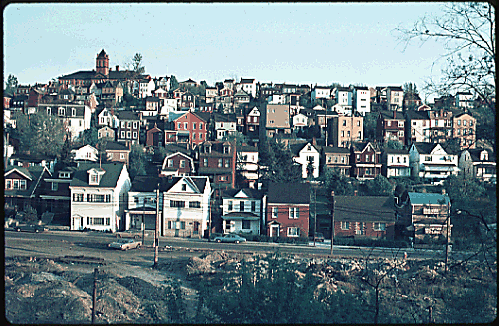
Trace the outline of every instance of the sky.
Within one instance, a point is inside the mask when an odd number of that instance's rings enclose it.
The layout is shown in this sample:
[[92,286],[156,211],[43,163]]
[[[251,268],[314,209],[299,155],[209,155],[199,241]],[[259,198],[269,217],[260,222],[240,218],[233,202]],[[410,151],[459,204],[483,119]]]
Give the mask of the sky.
[[211,86],[226,79],[254,78],[260,82],[319,85],[324,86],[337,82],[344,85],[359,84],[370,86],[402,85],[407,82],[415,82],[420,92],[427,78],[439,78],[440,67],[432,65],[445,51],[441,44],[428,42],[422,46],[418,43],[411,43],[405,50],[394,29],[398,27],[411,27],[417,19],[426,15],[438,15],[442,3],[385,3],[223,3],[193,4],[155,3],[59,4],[10,4],[3,9],[4,82],[9,74],[16,76],[20,84],[46,83],[52,79],[81,70],[94,70],[96,56],[103,48],[108,53],[113,70],[117,64],[122,68],[138,53],[142,55],[146,73],[154,77],[174,75],[179,82],[191,78],[198,82],[204,80]]

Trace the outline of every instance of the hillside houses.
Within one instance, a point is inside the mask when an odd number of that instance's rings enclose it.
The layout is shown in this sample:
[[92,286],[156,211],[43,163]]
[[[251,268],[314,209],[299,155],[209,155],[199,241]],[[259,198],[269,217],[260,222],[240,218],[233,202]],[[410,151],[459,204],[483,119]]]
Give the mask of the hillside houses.
[[[43,157],[29,155],[16,138],[4,131],[5,193],[6,205],[22,209],[29,204],[36,207],[39,214],[48,211],[57,214],[59,220],[72,230],[90,229],[115,232],[128,229],[153,228],[156,211],[156,189],[160,188],[161,235],[176,237],[205,237],[209,230],[219,233],[238,232],[292,238],[308,237],[311,233],[311,188],[321,187],[327,170],[335,171],[360,188],[382,175],[395,185],[401,179],[416,180],[425,186],[440,185],[450,176],[463,175],[488,184],[496,183],[495,154],[491,148],[482,146],[477,138],[478,119],[471,110],[475,102],[471,93],[460,92],[447,99],[438,99],[434,105],[423,104],[418,96],[406,96],[400,86],[319,86],[266,82],[254,78],[226,79],[207,87],[189,78],[172,90],[170,76],[153,77],[111,67],[109,56],[103,49],[96,57],[95,69],[80,71],[59,77],[58,81],[36,86],[22,85],[16,94],[4,94],[4,128],[14,135],[18,116],[43,113],[62,120],[73,150],[62,165],[59,156]],[[361,196],[336,196],[339,205],[383,210],[378,219],[361,214],[339,214],[334,226],[338,235],[394,239],[402,227],[393,220],[395,210],[392,198]],[[262,177],[270,167],[261,163],[266,154],[261,143],[280,138],[289,153],[293,164],[300,167],[301,177],[293,182],[272,182]],[[433,228],[412,217],[405,217],[403,227]],[[416,195],[410,194],[403,202],[414,204]]]

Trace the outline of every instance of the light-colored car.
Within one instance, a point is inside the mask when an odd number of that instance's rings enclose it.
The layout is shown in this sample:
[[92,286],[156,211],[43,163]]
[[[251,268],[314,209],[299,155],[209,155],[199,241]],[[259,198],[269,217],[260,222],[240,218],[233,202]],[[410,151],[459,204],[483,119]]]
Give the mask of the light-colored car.
[[246,240],[245,238],[235,234],[227,234],[225,235],[216,237],[215,236],[214,241],[221,243],[219,242],[226,242],[235,243],[246,242]]
[[[116,235],[117,238],[132,238],[137,239],[142,238],[142,231],[138,230],[137,231],[133,230],[126,230],[128,231],[117,232]],[[144,232],[144,236],[146,237],[148,236],[148,232]]]
[[133,239],[118,239],[118,240],[114,242],[109,244],[108,247],[115,249],[126,250],[124,251],[131,249],[139,249],[141,245],[141,242]]

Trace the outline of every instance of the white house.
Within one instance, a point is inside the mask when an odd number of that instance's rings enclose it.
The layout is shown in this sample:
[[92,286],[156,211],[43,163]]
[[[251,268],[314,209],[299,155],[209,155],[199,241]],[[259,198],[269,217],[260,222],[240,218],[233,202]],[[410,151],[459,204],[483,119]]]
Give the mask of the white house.
[[128,193],[128,205],[125,211],[125,230],[141,230],[143,225],[145,230],[155,230],[156,218],[157,198],[159,198],[159,207],[162,207],[163,199],[157,192],[159,180],[161,180],[155,176],[146,176],[140,175],[135,177],[131,183],[131,187]]
[[[312,178],[319,178],[319,163],[320,153],[318,149],[313,144],[309,143],[300,143],[296,144],[290,145],[291,152],[293,153],[293,161],[296,163],[301,165],[302,169],[302,178],[306,179],[309,175],[309,173],[312,172]],[[312,168],[312,171],[308,170]]]
[[418,176],[428,182],[435,184],[441,184],[449,175],[457,175],[460,170],[458,167],[458,156],[449,154],[444,150],[440,144],[426,143],[413,143],[410,148],[409,153],[409,157],[412,176]]
[[249,94],[254,98],[256,98],[257,90],[257,81],[254,79],[247,79],[241,78],[241,82],[236,85],[236,90],[242,90],[246,93]]
[[97,162],[98,160],[98,150],[92,146],[90,145],[84,145],[84,146],[71,150],[71,153],[74,155],[73,160],[76,161],[86,161]]
[[111,128],[117,128],[118,126],[118,119],[115,114],[114,116],[108,108],[104,108],[98,115],[97,118],[97,122],[98,126],[108,126]]
[[171,112],[173,112],[177,110],[178,108],[178,100],[174,98],[164,98],[166,99],[162,99],[162,106],[160,107],[160,111],[159,115],[166,116]]
[[208,228],[210,213],[210,201],[212,190],[208,176],[184,176],[178,177],[166,178],[161,188],[163,201],[162,212],[162,232],[165,236],[186,237],[203,237],[205,232]]
[[297,113],[299,114],[294,115],[292,119],[293,126],[293,130],[295,131],[302,130],[306,127],[308,126],[308,117],[305,115],[301,113]]
[[382,169],[382,175],[388,178],[393,177],[411,177],[411,170],[409,156],[409,151],[402,149],[394,149],[386,148],[383,152],[381,157]]
[[261,192],[255,189],[244,188],[242,189],[234,189],[226,191],[222,196],[223,205],[222,206],[222,226],[224,234],[231,233],[260,234],[262,226],[264,222],[264,200]]
[[85,105],[70,103],[42,103],[38,105],[38,111],[45,111],[49,115],[58,117],[64,124],[67,130],[70,134],[72,140],[77,139],[83,132],[85,130],[90,128],[91,115],[91,111],[89,106]]
[[268,104],[287,104],[286,101],[287,96],[284,94],[280,93],[276,93],[269,96],[267,100]]
[[258,172],[259,167],[258,164],[259,155],[257,147],[243,145],[237,148],[237,163],[236,168],[247,181],[248,187],[253,188],[255,187],[259,177]]
[[353,106],[356,112],[360,113],[364,117],[366,113],[370,112],[370,92],[368,88],[366,87],[357,86],[353,87]]
[[315,86],[311,93],[311,98],[314,99],[324,98],[325,99],[330,99],[331,97],[331,89],[332,88],[328,87]]
[[127,169],[125,164],[117,163],[103,164],[101,165],[93,163],[92,164],[82,163],[79,168],[75,173],[69,187],[71,194],[71,221],[70,230],[76,230],[89,229],[102,231],[109,230],[113,232],[125,229],[126,226],[122,217],[126,206],[126,200],[128,192],[131,187],[131,183]]

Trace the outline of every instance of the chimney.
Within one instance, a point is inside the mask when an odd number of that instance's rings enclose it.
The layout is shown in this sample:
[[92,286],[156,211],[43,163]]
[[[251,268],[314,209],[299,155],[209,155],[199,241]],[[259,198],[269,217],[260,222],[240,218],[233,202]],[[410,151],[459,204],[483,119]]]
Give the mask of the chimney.
[[396,111],[393,111],[393,118],[396,119]]
[[312,139],[312,144],[315,146],[317,146],[316,138],[314,136]]
[[119,65],[116,65],[116,71],[119,71]]

